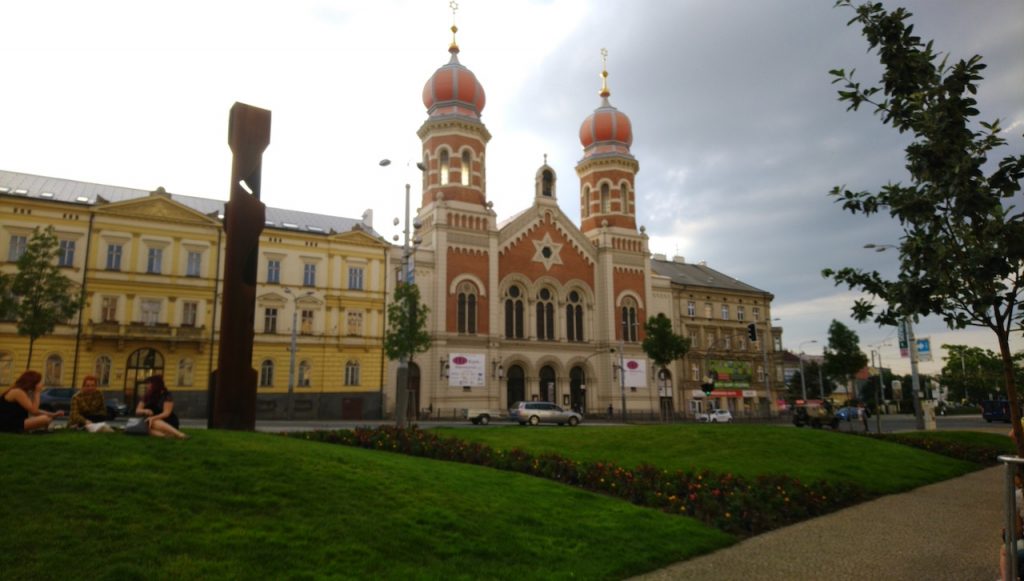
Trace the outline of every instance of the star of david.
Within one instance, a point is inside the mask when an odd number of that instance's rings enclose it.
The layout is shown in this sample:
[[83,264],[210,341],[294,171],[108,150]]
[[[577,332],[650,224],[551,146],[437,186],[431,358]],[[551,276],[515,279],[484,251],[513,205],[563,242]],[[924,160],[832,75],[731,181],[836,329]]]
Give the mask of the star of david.
[[533,261],[542,263],[547,271],[554,265],[563,263],[560,257],[560,252],[563,244],[555,243],[551,238],[549,233],[541,240],[534,240],[533,243],[536,248],[536,252],[532,259]]

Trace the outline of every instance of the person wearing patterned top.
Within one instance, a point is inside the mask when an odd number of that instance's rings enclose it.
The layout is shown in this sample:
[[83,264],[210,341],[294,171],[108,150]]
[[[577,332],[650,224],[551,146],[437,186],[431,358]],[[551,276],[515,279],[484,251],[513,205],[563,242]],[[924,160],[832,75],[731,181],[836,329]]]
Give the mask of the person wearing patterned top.
[[82,389],[72,397],[68,427],[86,427],[95,422],[102,422],[107,420],[107,409],[103,395],[97,388],[97,378],[90,375],[84,378]]

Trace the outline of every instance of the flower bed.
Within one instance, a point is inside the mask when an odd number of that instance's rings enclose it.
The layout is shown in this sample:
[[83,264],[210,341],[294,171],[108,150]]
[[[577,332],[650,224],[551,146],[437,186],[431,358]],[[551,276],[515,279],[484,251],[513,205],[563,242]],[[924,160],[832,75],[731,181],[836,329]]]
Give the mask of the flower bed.
[[667,471],[646,464],[630,469],[604,462],[580,462],[552,453],[533,455],[518,449],[501,451],[483,444],[442,437],[413,427],[402,429],[386,426],[380,428],[297,433],[288,436],[311,440],[414,455],[433,459],[467,463],[536,476],[621,498],[637,504],[692,517],[731,534],[750,536],[830,512],[865,500],[871,496],[862,488],[849,484],[835,484],[824,481],[808,483],[786,476],[766,476],[750,479],[707,471]]

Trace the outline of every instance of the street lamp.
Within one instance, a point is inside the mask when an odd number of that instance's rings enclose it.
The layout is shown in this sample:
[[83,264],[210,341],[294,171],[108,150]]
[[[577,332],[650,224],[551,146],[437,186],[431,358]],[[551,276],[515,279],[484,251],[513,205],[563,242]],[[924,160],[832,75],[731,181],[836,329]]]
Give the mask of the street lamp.
[[889,346],[889,343],[880,343],[873,346],[879,348],[879,350],[871,349],[872,366],[874,364],[876,354],[878,357],[878,377],[879,383],[876,395],[876,427],[877,433],[881,434],[880,416],[881,414],[881,402],[883,398],[884,382],[884,370],[882,364],[882,358],[880,348],[884,346]]
[[[421,240],[418,236],[410,243],[410,194],[411,184],[405,183],[405,212],[404,235],[402,258],[402,281],[408,285],[415,284],[414,275],[410,266],[410,259],[416,245],[420,244]],[[395,412],[397,427],[405,427],[408,404],[409,386],[409,361],[411,354],[403,354],[399,359],[398,381]],[[407,332],[414,333],[413,325],[416,319],[416,301],[409,301]],[[382,167],[388,167],[392,162],[388,159],[383,159],[378,163]],[[426,171],[426,166],[419,162],[415,165],[421,172]],[[418,230],[422,225],[418,218],[412,226]],[[399,222],[396,217],[395,224]]]
[[[902,324],[906,334],[905,337],[908,348],[911,367],[912,385],[912,399],[914,407],[917,429],[922,431],[925,427],[923,412],[919,395],[920,387],[920,381],[918,369],[919,357],[916,340],[913,329],[912,321],[910,315],[904,315]],[[900,250],[898,246],[891,244],[878,244],[870,243],[864,245],[864,249],[873,249],[877,252],[883,252],[890,249]]]
[[294,403],[295,371],[297,344],[297,320],[298,310],[297,299],[312,295],[314,291],[307,291],[301,295],[297,295],[289,288],[283,288],[284,293],[290,295],[292,299],[293,312],[291,329],[290,352],[290,359],[288,385],[287,410],[287,417],[289,420],[293,419],[294,413]]
[[809,340],[807,341],[801,342],[798,346],[800,366],[801,375],[802,393],[802,397],[805,402],[807,401],[807,394],[805,374],[804,368],[803,359],[804,354],[802,349],[803,345],[810,343],[817,343],[817,340]]

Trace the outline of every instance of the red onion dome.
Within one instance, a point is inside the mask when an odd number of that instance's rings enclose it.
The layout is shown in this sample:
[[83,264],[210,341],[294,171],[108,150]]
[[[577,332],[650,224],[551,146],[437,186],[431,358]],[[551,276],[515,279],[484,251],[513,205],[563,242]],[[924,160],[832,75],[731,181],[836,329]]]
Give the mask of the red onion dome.
[[459,63],[457,56],[458,48],[454,45],[450,50],[452,56],[448,63],[435,71],[423,88],[423,102],[430,116],[452,114],[460,114],[479,118],[485,105],[485,94],[482,86],[472,71]]
[[624,145],[627,149],[631,146],[633,138],[631,122],[628,116],[611,106],[606,96],[605,96],[600,107],[584,120],[580,129],[580,142],[585,150],[595,143],[606,142],[616,142]]

